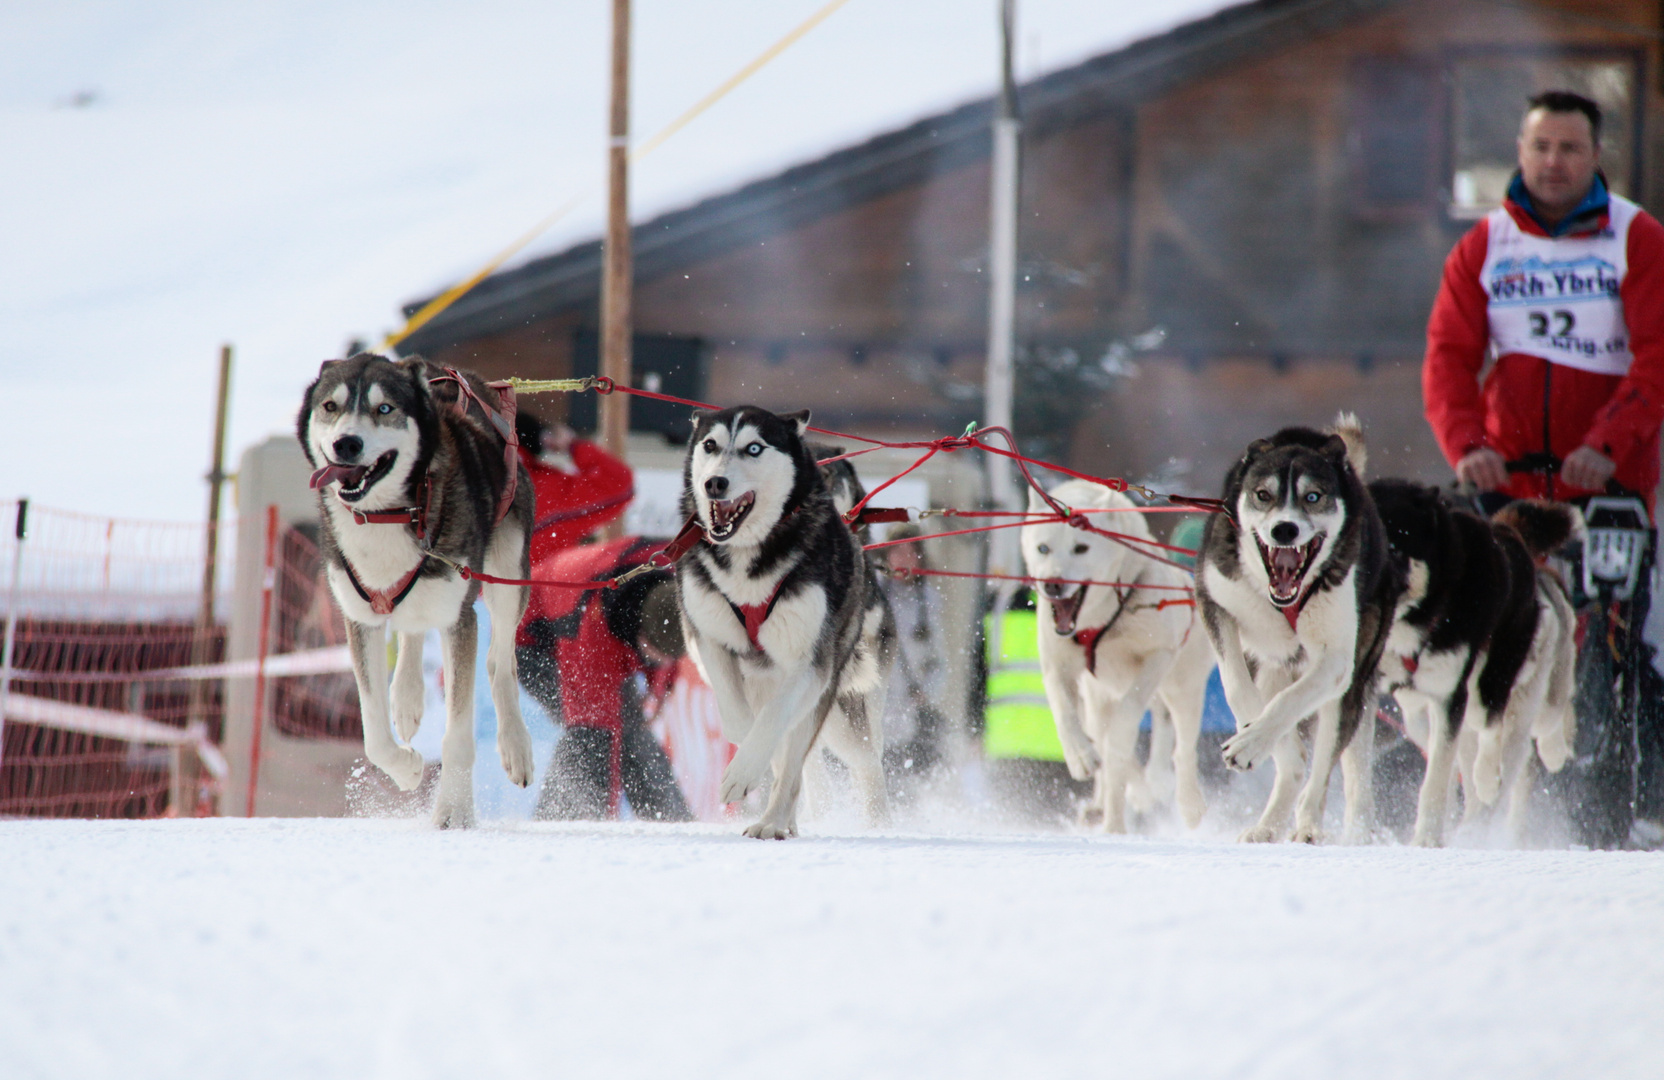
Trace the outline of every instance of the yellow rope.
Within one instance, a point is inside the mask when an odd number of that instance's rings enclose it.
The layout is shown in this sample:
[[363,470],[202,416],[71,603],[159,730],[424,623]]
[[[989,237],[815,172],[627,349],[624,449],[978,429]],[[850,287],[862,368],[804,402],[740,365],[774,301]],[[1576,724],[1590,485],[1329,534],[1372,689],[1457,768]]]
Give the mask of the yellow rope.
[[595,381],[591,378],[536,380],[511,377],[508,381],[517,394],[532,394],[550,392],[578,392],[590,389]]
[[[549,228],[573,210],[594,192],[588,189],[571,199],[542,220],[491,259],[474,274],[443,292],[412,315],[401,329],[387,335],[379,346],[383,351],[397,346],[475,287]],[[653,151],[849,1],[831,0],[820,9],[661,130],[630,153],[632,163]],[[585,387],[563,388],[558,389],[581,389]]]

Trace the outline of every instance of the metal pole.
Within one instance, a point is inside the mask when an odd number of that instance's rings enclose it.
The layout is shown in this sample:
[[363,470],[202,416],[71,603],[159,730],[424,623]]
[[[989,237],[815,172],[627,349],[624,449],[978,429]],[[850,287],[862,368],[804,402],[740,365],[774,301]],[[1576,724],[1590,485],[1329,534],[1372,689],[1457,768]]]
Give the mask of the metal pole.
[[0,651],[0,758],[3,758],[3,746],[4,726],[12,678],[14,655],[16,618],[24,543],[27,527],[28,498],[23,498],[18,501],[15,520],[15,545],[6,616],[3,647]]
[[[608,159],[609,197],[607,231],[603,252],[601,335],[601,372],[618,385],[631,386],[632,364],[631,356],[633,263],[628,212],[629,72],[630,0],[613,0],[610,132]],[[599,418],[601,444],[607,452],[621,459],[626,456],[629,418],[629,395],[615,394],[600,397]],[[620,520],[609,526],[610,535],[621,535],[622,524]]]
[[254,817],[260,758],[266,681],[266,665],[270,644],[271,613],[276,580],[276,552],[279,517],[278,507],[274,504],[267,506],[264,572],[262,584],[261,618],[252,710],[252,731],[249,775],[245,816]]
[[[214,625],[214,609],[221,500],[225,475],[223,470],[232,356],[232,346],[226,343],[221,349],[212,454],[208,475],[209,491],[201,599],[193,637],[191,662],[195,667],[211,663],[211,644]],[[208,680],[198,679],[192,681],[188,712],[188,725],[206,724]],[[187,794],[183,754],[176,750],[181,757],[170,788],[170,806],[182,813]]]
[[[1012,42],[1016,0],[1001,0],[1001,83],[992,131],[989,286],[990,296],[985,387],[985,425],[1012,428],[1014,323],[1019,177],[1018,161],[1020,126],[1013,75]],[[986,454],[990,500],[997,509],[1019,510],[1017,488],[1009,461],[997,455]],[[1000,541],[1015,539],[996,532],[991,543],[990,561],[997,573],[1014,573],[1015,544]]]

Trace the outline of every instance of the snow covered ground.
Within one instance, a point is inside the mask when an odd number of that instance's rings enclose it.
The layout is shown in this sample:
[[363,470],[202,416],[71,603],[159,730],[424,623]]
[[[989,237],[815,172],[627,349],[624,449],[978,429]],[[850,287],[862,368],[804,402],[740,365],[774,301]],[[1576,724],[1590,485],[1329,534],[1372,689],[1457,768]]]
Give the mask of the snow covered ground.
[[407,820],[209,820],[155,822],[13,821],[0,823],[0,1071],[6,1077],[937,1077],[1659,1077],[1664,1064],[1664,857],[1652,854],[1240,846],[1210,839],[1153,840],[989,831],[813,834],[786,844],[743,840],[734,827],[502,823],[446,834]]

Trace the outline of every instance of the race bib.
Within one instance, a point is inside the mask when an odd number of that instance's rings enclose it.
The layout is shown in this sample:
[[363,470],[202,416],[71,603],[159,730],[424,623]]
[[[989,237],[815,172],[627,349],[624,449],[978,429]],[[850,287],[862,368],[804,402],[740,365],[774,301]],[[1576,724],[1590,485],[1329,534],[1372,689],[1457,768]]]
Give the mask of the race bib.
[[1504,208],[1489,215],[1487,258],[1481,270],[1481,283],[1487,295],[1490,336],[1498,355],[1518,353],[1540,357],[1554,363],[1601,374],[1626,375],[1632,359],[1620,291],[1627,268],[1627,233],[1638,209],[1634,203],[1614,195],[1610,199],[1609,226],[1592,235],[1554,239],[1523,232]]

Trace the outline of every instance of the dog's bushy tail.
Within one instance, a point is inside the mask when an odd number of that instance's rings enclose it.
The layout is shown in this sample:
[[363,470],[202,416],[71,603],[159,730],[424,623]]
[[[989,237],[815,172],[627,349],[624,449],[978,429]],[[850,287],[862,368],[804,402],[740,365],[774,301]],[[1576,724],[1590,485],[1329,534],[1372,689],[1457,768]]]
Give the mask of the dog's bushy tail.
[[1354,471],[1360,478],[1364,475],[1367,464],[1368,456],[1361,423],[1355,413],[1348,411],[1341,411],[1327,433],[1339,436],[1346,443],[1348,460]]
[[1536,499],[1522,499],[1510,503],[1493,515],[1493,522],[1513,528],[1521,537],[1534,559],[1539,560],[1559,549],[1570,539],[1584,537],[1585,529],[1581,514],[1575,506]]

